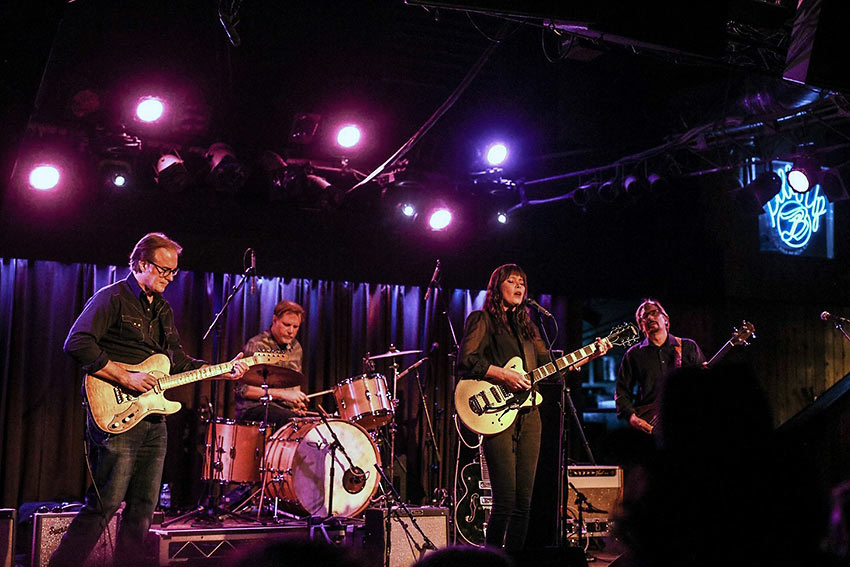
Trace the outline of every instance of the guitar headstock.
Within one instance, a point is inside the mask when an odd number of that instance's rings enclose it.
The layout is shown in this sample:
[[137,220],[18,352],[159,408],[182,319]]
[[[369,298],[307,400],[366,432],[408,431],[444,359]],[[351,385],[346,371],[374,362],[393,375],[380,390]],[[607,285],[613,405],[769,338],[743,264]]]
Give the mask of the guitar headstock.
[[271,364],[285,360],[286,356],[286,352],[279,350],[256,350],[252,356],[255,364]]
[[614,327],[606,339],[614,346],[628,347],[636,343],[639,339],[639,334],[638,330],[634,324],[625,322]]
[[738,346],[743,345],[748,346],[749,344],[748,340],[752,337],[755,338],[755,329],[753,324],[745,320],[744,319],[740,329],[735,328],[730,341],[733,345]]

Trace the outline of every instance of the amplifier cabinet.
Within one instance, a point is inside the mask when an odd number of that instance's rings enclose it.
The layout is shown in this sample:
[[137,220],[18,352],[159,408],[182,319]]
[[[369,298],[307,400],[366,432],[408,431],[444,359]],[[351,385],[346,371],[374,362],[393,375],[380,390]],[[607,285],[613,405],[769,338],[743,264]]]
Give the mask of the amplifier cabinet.
[[607,532],[607,526],[609,521],[621,504],[623,491],[623,469],[616,466],[568,466],[568,478],[569,482],[565,488],[567,495],[566,507],[567,511],[567,518],[575,521],[579,520],[576,489],[588,499],[581,517],[585,523],[585,529],[588,533],[596,531],[592,526],[603,526],[598,531]]
[[[70,524],[78,512],[56,512],[40,513],[33,514],[33,529],[32,556],[31,567],[47,567],[50,557],[58,547]],[[109,524],[109,529],[104,531],[87,560],[86,565],[111,565],[114,551],[121,511],[119,510],[113,517]]]
[[0,567],[13,567],[15,564],[15,542],[17,518],[17,511],[14,509],[5,509],[0,509]]
[[388,543],[386,526],[387,508],[373,508],[365,510],[365,534],[364,549],[366,556],[371,562],[371,567],[384,567],[387,563],[387,542],[390,548],[389,567],[408,567],[428,551],[423,537],[413,524],[412,518],[437,550],[448,545],[448,526],[449,512],[447,507],[414,507],[408,506],[409,514],[402,508],[393,508]]

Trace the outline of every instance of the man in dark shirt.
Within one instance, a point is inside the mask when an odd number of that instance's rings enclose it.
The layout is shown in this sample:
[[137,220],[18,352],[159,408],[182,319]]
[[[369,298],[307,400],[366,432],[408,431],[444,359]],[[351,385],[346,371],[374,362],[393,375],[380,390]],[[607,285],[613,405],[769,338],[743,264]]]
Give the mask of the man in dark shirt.
[[[181,246],[160,233],[149,233],[139,241],[130,255],[131,272],[127,278],[100,289],[87,303],[72,327],[63,349],[78,362],[86,373],[136,393],[146,392],[157,386],[157,378],[147,372],[129,371],[124,367],[140,364],[153,354],[160,353],[169,356],[172,374],[200,368],[207,363],[190,357],[183,351],[171,307],[161,294],[176,275]],[[146,560],[144,543],[157,502],[166,450],[166,426],[163,414],[150,414],[124,433],[112,434],[101,431],[89,415],[87,431],[87,443],[93,483],[86,494],[86,505],[75,518],[51,560],[51,566],[82,566],[110,519],[124,500],[125,506],[117,537],[115,553],[116,563],[144,564]],[[240,353],[233,361],[230,379],[239,379],[248,368]]]
[[669,317],[661,304],[653,299],[645,299],[636,310],[636,322],[645,336],[644,340],[627,351],[620,365],[617,381],[615,395],[618,417],[627,420],[632,428],[648,433],[652,433],[657,417],[657,398],[661,390],[664,377],[674,368],[700,365],[706,360],[697,343],[690,339],[676,337],[669,333]]

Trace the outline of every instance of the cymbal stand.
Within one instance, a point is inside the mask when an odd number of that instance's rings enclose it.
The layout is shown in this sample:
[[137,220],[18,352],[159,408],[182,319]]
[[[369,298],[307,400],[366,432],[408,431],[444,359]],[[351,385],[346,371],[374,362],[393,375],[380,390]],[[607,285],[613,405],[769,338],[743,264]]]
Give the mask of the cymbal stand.
[[[438,471],[442,471],[442,460],[438,445],[435,436],[432,421],[429,413],[427,399],[420,377],[418,369],[414,370],[417,385],[427,426],[428,437],[426,440],[426,446],[429,442],[435,454]],[[426,360],[429,357],[425,357],[422,361]]]

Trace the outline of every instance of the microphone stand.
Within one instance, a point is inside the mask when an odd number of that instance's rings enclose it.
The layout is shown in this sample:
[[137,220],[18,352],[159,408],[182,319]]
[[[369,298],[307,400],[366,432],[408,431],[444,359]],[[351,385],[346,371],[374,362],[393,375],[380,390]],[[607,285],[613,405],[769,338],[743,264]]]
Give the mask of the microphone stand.
[[[217,417],[217,380],[210,380],[210,443],[207,449],[207,458],[210,465],[210,477],[201,503],[193,510],[185,514],[160,523],[163,527],[187,518],[196,518],[200,521],[212,523],[221,523],[221,518],[228,515],[241,518],[254,523],[254,519],[234,512],[225,508],[220,505],[221,472],[224,466],[220,459],[221,452],[217,446],[217,433],[216,429]],[[254,275],[254,269],[249,266],[244,270],[238,283],[232,288],[221,309],[216,315],[202,338],[203,342],[213,333],[212,349],[213,354],[212,359],[215,364],[220,362],[219,342],[220,320],[234,297],[244,285],[248,277]],[[218,483],[214,483],[214,476],[218,474]],[[213,484],[218,484],[218,488],[213,488]]]
[[[390,561],[391,519],[394,514],[402,527],[408,539],[413,545],[420,557],[428,550],[436,550],[437,548],[424,532],[421,528],[410,510],[402,500],[396,489],[379,464],[375,463],[375,467],[389,489],[391,498],[386,499],[387,504],[386,521],[386,550],[385,565],[389,567]],[[394,502],[404,510],[413,525],[422,537],[423,543],[420,545],[412,535],[406,523],[396,508],[392,507]]]
[[834,328],[840,332],[844,337],[846,339],[850,342],[850,337],[843,327],[843,322],[840,320],[835,320],[833,323]]
[[[556,539],[559,545],[567,542],[566,533],[566,523],[564,487],[564,480],[569,481],[567,471],[569,460],[570,436],[571,430],[564,416],[564,408],[568,405],[573,419],[581,436],[582,442],[592,464],[596,464],[594,457],[587,440],[575,406],[571,396],[567,377],[568,367],[558,371],[561,386],[560,391],[560,401],[559,442],[560,446],[558,467],[556,519],[555,523],[557,532]],[[555,361],[556,359],[552,351],[552,343],[549,338],[547,329],[542,320],[542,314],[538,313],[538,327],[540,328],[549,353],[550,361]],[[557,322],[552,316],[553,321],[557,327]]]
[[331,462],[329,482],[328,510],[328,514],[325,518],[321,519],[319,523],[323,523],[334,516],[333,509],[334,485],[336,465],[336,452],[338,449],[348,463],[348,468],[343,474],[343,486],[347,482],[346,477],[351,482],[357,483],[365,481],[366,473],[354,464],[337,435],[331,426],[323,409],[319,406],[319,416],[329,432],[333,440],[329,445],[331,452]]

